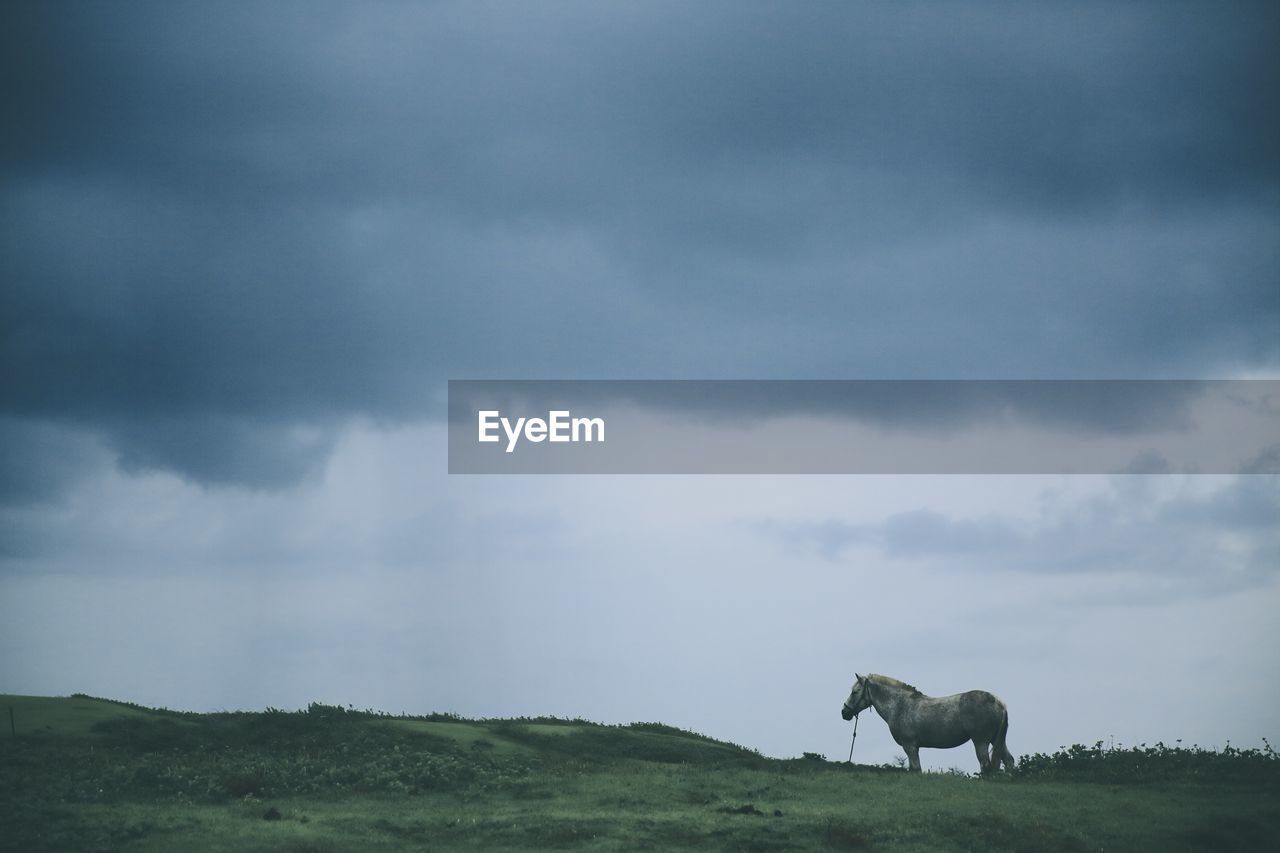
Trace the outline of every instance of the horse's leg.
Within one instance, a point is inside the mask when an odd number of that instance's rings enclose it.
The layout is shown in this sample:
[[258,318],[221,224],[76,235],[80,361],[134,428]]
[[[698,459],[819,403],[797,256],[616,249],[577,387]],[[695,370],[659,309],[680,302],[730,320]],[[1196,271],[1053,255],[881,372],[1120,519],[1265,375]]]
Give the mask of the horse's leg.
[[909,763],[909,771],[922,772],[919,756],[919,747],[913,744],[909,745],[904,744],[903,748],[908,757]]
[[996,756],[989,756],[988,751],[988,742],[975,738],[973,742],[975,750],[980,766],[980,772],[985,774],[991,770],[991,761]]

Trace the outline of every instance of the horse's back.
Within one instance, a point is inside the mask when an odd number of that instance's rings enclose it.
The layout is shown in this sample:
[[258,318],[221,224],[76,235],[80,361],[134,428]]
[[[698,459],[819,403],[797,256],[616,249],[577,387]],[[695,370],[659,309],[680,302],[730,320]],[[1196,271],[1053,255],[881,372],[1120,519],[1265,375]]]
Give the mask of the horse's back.
[[957,695],[976,705],[987,707],[994,708],[1007,713],[1007,708],[1004,702],[996,695],[984,690],[971,690]]
[[973,690],[941,697],[925,697],[924,701],[944,707],[963,707],[973,709],[987,709],[1007,713],[1007,708],[1004,702],[997,696],[987,691],[981,690]]

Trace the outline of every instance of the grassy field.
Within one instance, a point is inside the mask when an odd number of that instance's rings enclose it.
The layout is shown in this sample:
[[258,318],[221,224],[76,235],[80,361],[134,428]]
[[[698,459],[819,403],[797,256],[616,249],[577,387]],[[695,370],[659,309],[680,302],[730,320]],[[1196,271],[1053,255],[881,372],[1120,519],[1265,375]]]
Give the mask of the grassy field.
[[[768,759],[744,748],[654,723],[617,727],[554,719],[462,720],[443,715],[406,719],[315,704],[306,712],[183,714],[88,698],[0,697],[0,850],[252,851],[505,850],[551,849],[864,850],[1248,850],[1280,847],[1280,762],[1270,750],[1214,752],[1158,746],[1121,750],[1079,746],[1051,755],[1027,755],[1018,774],[982,779],[950,774],[909,775],[901,770],[832,763],[818,758]],[[9,732],[8,709],[12,707],[17,736]]]

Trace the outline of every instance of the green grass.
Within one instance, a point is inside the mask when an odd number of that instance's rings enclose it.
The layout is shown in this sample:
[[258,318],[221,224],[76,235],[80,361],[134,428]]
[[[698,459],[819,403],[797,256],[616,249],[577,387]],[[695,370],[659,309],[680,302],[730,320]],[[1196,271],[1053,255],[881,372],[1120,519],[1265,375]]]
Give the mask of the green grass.
[[14,707],[19,736],[0,736],[0,850],[252,851],[528,850],[532,849],[701,850],[1178,850],[1275,848],[1280,838],[1280,763],[1272,752],[1184,750],[1161,745],[1124,750],[1077,747],[1051,755],[1028,756],[1025,772],[986,779],[832,763],[817,759],[771,760],[742,747],[654,723],[607,727],[577,719],[462,720],[445,715],[406,719],[315,704],[305,712],[181,714],[86,698],[0,697],[0,715]]
[[143,708],[127,703],[115,702],[78,695],[68,698],[41,697],[0,694],[0,732],[10,734],[10,708],[13,712],[14,728],[17,734],[26,736],[39,733],[62,735],[88,735],[96,724],[105,720],[126,719],[153,719],[163,716],[180,716],[172,713]]
[[507,738],[496,735],[493,726],[460,721],[447,722],[397,718],[385,722],[388,726],[401,731],[447,738],[464,747],[482,749],[488,747],[500,752],[528,752],[530,748]]

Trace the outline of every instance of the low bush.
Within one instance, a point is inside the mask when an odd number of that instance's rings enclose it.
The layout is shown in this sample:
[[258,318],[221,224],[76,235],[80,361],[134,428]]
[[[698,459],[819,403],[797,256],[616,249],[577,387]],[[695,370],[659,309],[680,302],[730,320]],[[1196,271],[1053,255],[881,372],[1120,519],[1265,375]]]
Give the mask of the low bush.
[[1221,750],[1206,749],[1198,746],[1185,747],[1158,742],[1153,746],[1142,744],[1133,747],[1105,746],[1100,740],[1091,747],[1079,744],[1061,748],[1052,754],[1034,753],[1020,757],[1016,774],[1021,778],[1047,778],[1116,783],[1176,782],[1233,782],[1280,786],[1280,758],[1265,739],[1263,749],[1240,749],[1229,746]]

